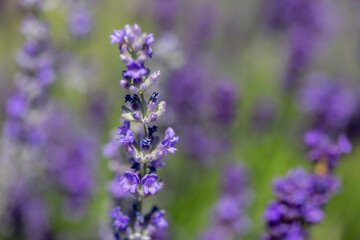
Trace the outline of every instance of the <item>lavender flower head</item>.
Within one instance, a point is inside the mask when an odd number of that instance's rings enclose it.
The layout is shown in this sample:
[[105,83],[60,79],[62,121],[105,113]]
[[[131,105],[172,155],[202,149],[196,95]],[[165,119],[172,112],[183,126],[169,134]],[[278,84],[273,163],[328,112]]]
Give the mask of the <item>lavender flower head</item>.
[[132,193],[136,193],[137,191],[137,185],[140,184],[140,180],[137,174],[133,173],[134,172],[125,171],[125,175],[120,178],[119,181],[119,182],[122,186],[122,188],[124,192],[128,191]]
[[316,126],[320,126],[330,130],[331,131],[342,131],[349,123],[358,109],[358,99],[355,91],[352,90],[345,82],[333,79],[321,73],[313,73],[307,77],[305,83],[300,92],[299,96],[301,104],[302,110],[314,118]]
[[[118,128],[117,135],[117,143],[122,144],[129,156],[129,160],[132,165],[132,171],[125,171],[124,175],[119,178],[119,184],[123,192],[128,192],[134,196],[137,200],[130,212],[129,217],[122,214],[119,207],[113,210],[111,216],[116,219],[114,223],[115,229],[115,235],[119,235],[127,239],[151,239],[151,236],[168,225],[164,217],[165,211],[154,207],[150,213],[146,214],[142,213],[142,203],[144,199],[157,193],[163,187],[163,182],[158,181],[158,176],[156,173],[159,168],[165,166],[163,159],[168,152],[173,153],[178,150],[175,146],[179,139],[172,128],[168,126],[163,141],[156,134],[158,127],[150,124],[156,121],[165,113],[166,103],[160,100],[160,96],[158,92],[153,92],[149,98],[145,99],[145,91],[159,80],[160,72],[158,71],[151,73],[149,69],[145,67],[145,63],[148,57],[152,57],[153,52],[150,46],[154,41],[153,34],[141,33],[140,26],[136,25],[125,25],[125,29],[115,30],[110,36],[111,44],[118,44],[120,52],[120,60],[126,63],[127,70],[123,71],[122,75],[124,79],[120,80],[120,86],[131,93],[125,96],[125,106],[121,107],[124,124]],[[110,156],[115,156],[117,149],[113,142],[106,145],[105,153]],[[141,135],[131,129],[131,124],[142,124],[144,131]]]
[[330,175],[319,175],[315,173],[311,174],[307,173],[303,168],[296,168],[288,172],[287,176],[283,178],[279,178],[274,181],[274,190],[277,200],[269,204],[264,213],[264,217],[267,225],[267,233],[263,235],[262,239],[306,239],[309,234],[306,226],[320,222],[324,217],[323,207],[332,195],[338,191],[340,185],[338,179]]
[[332,169],[337,166],[340,156],[345,153],[350,153],[352,149],[352,145],[348,139],[344,134],[340,135],[337,141],[333,141],[326,133],[321,130],[313,130],[306,132],[304,140],[307,145],[309,149],[308,155],[310,160],[316,163],[323,162],[326,166],[325,167]]

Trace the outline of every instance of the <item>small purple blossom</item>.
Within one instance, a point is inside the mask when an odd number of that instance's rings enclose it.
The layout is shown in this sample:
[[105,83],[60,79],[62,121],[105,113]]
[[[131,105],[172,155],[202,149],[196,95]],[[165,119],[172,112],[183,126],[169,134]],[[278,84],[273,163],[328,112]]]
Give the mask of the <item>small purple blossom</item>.
[[113,209],[110,214],[110,217],[115,219],[113,225],[124,229],[129,223],[129,217],[125,215],[121,212],[121,208],[119,207],[117,207]]
[[112,44],[116,43],[120,45],[123,44],[125,35],[126,34],[124,29],[119,29],[121,30],[115,30],[114,29],[113,34],[110,35],[110,39],[111,39],[110,43]]
[[165,218],[164,219],[165,211],[163,210],[159,210],[161,211],[156,211],[152,216],[151,223],[157,227],[157,229],[162,229],[167,227],[168,225],[168,224]]
[[122,144],[133,143],[134,139],[133,131],[130,128],[130,122],[128,121],[124,121],[124,125],[118,127],[117,135],[121,136],[116,140]]
[[318,161],[325,161],[330,168],[334,168],[337,165],[339,157],[344,153],[348,153],[352,150],[352,146],[345,134],[340,135],[337,141],[333,141],[324,131],[320,130],[312,130],[305,133],[304,138],[305,143],[309,146],[309,151],[308,155],[310,160],[317,162]]
[[350,122],[357,110],[359,106],[357,98],[357,94],[347,82],[341,79],[334,79],[322,73],[313,73],[307,76],[302,87],[299,92],[299,98],[301,105],[301,110],[313,117],[315,121],[315,126],[335,131],[343,130]]
[[150,193],[153,195],[162,188],[162,184],[159,184],[157,181],[158,177],[157,175],[152,173],[153,174],[148,174],[146,175],[142,178],[141,183],[143,186],[143,191],[145,195],[149,194]]
[[120,183],[124,192],[128,191],[132,193],[136,193],[137,191],[137,185],[140,184],[140,180],[138,175],[135,173],[129,171],[125,171],[124,176],[123,176],[119,179],[119,183]]
[[165,134],[165,138],[162,142],[162,144],[165,150],[165,153],[169,151],[170,152],[174,154],[177,149],[174,147],[177,143],[179,139],[179,137],[177,136],[175,136],[175,134],[174,130],[170,127],[166,130]]
[[6,111],[8,115],[8,116],[16,118],[24,115],[27,109],[28,102],[26,97],[24,94],[18,93],[16,93],[14,94],[8,98],[6,105]]
[[277,200],[269,204],[264,213],[264,217],[267,224],[267,234],[261,239],[306,239],[308,234],[305,226],[320,222],[324,217],[323,205],[327,203],[329,199],[337,190],[339,186],[338,180],[334,177],[330,175],[319,175],[314,173],[310,174],[306,172],[301,168],[296,168],[296,169],[289,171],[286,177],[278,179],[274,181],[274,190],[277,197]]
[[307,173],[304,169],[300,168],[295,169],[290,171],[289,172],[286,178],[279,178],[274,181],[274,190],[277,197],[282,200],[290,204],[303,204],[307,200],[308,194],[311,190],[312,185]]

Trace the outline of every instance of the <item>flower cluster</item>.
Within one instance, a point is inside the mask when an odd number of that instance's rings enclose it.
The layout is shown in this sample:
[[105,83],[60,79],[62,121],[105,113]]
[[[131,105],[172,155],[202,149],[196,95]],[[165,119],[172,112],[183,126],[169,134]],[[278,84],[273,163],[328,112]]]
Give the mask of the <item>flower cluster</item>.
[[[344,153],[350,153],[352,149],[352,146],[346,135],[343,134],[339,136],[338,140],[335,142],[324,132],[320,130],[311,130],[306,133],[304,137],[305,142],[309,148],[309,152],[308,155],[309,159],[319,166],[327,166],[330,170],[336,167],[338,163],[340,156]],[[318,164],[323,163],[320,165]]]
[[314,125],[317,127],[321,127],[331,132],[337,132],[346,130],[347,126],[349,126],[357,113],[359,108],[358,99],[358,92],[354,91],[352,87],[348,85],[344,81],[332,79],[327,75],[320,73],[311,73],[306,79],[299,93],[299,97],[302,109],[306,113],[310,115],[314,118]]
[[331,141],[330,137],[320,130],[310,131],[306,133],[304,139],[309,148],[309,158],[315,164],[312,172],[308,173],[302,168],[297,168],[289,171],[286,177],[274,180],[274,190],[277,200],[269,204],[265,211],[264,215],[267,225],[267,233],[261,238],[265,240],[276,239],[307,239],[309,234],[307,227],[313,224],[318,223],[323,219],[325,214],[323,208],[327,203],[332,195],[337,192],[341,185],[339,179],[333,175],[333,171],[337,164],[341,154],[350,152],[353,147],[345,135],[341,135],[336,142]]
[[[115,219],[115,235],[119,235],[125,239],[151,239],[151,236],[168,225],[164,217],[165,211],[154,207],[150,213],[146,214],[142,214],[142,203],[143,199],[155,194],[163,187],[163,182],[158,180],[159,178],[156,173],[159,167],[165,166],[163,159],[168,152],[173,153],[178,150],[175,147],[179,139],[175,134],[174,130],[170,127],[166,129],[164,139],[161,140],[156,134],[158,127],[154,125],[148,126],[164,114],[166,105],[164,101],[160,101],[158,92],[153,92],[149,99],[145,101],[144,92],[157,81],[160,75],[159,71],[150,74],[150,70],[145,67],[145,62],[147,58],[152,56],[152,50],[150,46],[154,41],[153,34],[141,33],[140,27],[136,24],[134,26],[126,25],[124,29],[116,30],[110,35],[111,43],[115,43],[119,45],[120,55],[120,59],[126,63],[127,70],[123,71],[122,75],[124,79],[120,80],[120,86],[132,93],[125,96],[125,103],[128,105],[122,107],[122,111],[123,125],[118,127],[116,142],[123,145],[127,153],[132,164],[132,171],[126,171],[118,179],[118,184],[122,191],[133,195],[137,200],[137,202],[132,210],[130,210],[128,215],[121,212],[120,207],[116,207],[111,213],[111,217]],[[118,148],[113,142],[109,142],[103,151],[109,156],[115,157]],[[144,132],[138,134],[131,129],[131,122],[135,123],[139,123],[143,125]]]
[[96,141],[92,135],[83,133],[77,129],[75,124],[67,110],[67,109],[58,105],[54,105],[52,109],[48,109],[46,118],[43,122],[43,128],[46,133],[46,138],[47,144],[44,150],[44,158],[49,179],[53,180],[55,185],[63,192],[65,202],[71,211],[78,213],[84,208],[91,197],[93,192],[95,180],[96,158]]
[[124,29],[116,30],[110,36],[112,44],[118,44],[120,52],[120,59],[126,64],[127,70],[123,71],[122,75],[124,79],[120,80],[120,84],[125,90],[129,90],[131,92],[142,92],[146,90],[159,80],[160,73],[161,72],[157,71],[151,74],[149,69],[145,68],[145,62],[148,57],[152,57],[153,52],[150,46],[154,41],[153,34],[141,33],[140,27],[136,24],[133,26],[127,24]]
[[267,225],[267,234],[261,239],[306,239],[309,234],[305,226],[320,222],[324,216],[323,207],[328,201],[331,196],[339,189],[340,185],[339,180],[335,177],[328,175],[309,174],[303,168],[295,168],[297,169],[290,170],[285,178],[279,178],[274,181],[274,189],[277,200],[269,204],[264,213],[264,215]]
[[222,189],[221,196],[214,209],[213,221],[211,227],[205,231],[201,239],[206,240],[225,239],[229,239],[233,236],[239,236],[245,234],[249,227],[249,220],[245,212],[245,207],[249,204],[250,194],[250,190],[248,184],[248,178],[245,167],[238,164],[234,164],[232,163],[227,166],[222,176]]

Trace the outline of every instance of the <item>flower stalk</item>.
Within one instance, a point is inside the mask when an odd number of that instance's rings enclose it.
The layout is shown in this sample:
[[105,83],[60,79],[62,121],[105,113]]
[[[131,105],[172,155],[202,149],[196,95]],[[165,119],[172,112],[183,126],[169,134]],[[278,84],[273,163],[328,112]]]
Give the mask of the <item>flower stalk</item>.
[[[111,217],[115,219],[114,225],[115,229],[115,236],[119,236],[123,239],[150,239],[153,234],[164,228],[168,225],[164,217],[165,211],[159,210],[155,205],[150,213],[143,213],[143,203],[145,198],[155,195],[163,186],[163,182],[158,180],[157,169],[166,165],[162,161],[168,152],[173,153],[178,150],[174,147],[179,139],[171,127],[167,128],[163,142],[156,134],[158,127],[153,124],[150,128],[150,123],[154,122],[164,114],[166,105],[165,101],[160,101],[158,92],[153,92],[147,101],[145,94],[148,89],[158,81],[160,74],[159,70],[151,73],[149,69],[145,67],[145,62],[147,58],[151,58],[153,53],[150,46],[154,41],[153,34],[141,33],[140,26],[136,25],[125,25],[124,29],[116,30],[110,36],[112,44],[118,44],[120,52],[120,60],[126,63],[127,70],[122,73],[123,79],[119,81],[121,87],[130,94],[125,95],[126,106],[121,107],[124,124],[118,128],[117,135],[118,135],[117,142],[123,145],[129,157],[132,171],[125,171],[118,181],[121,188],[124,192],[128,192],[136,198],[136,202],[132,210],[130,210],[128,215],[122,213],[120,207],[116,207],[111,213]],[[143,133],[134,133],[130,126],[131,122],[138,123],[143,125]]]

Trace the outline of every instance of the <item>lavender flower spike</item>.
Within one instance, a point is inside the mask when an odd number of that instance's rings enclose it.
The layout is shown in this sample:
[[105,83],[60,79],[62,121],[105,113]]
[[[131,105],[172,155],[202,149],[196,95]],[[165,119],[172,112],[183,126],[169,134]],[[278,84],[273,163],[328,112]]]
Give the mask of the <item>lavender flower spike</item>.
[[136,193],[137,191],[137,184],[140,184],[140,180],[137,174],[129,171],[125,171],[124,177],[123,175],[119,180],[119,182],[122,186],[122,188],[124,192],[128,191],[132,193]]
[[[151,98],[146,98],[146,91],[159,80],[160,75],[160,71],[151,72],[145,65],[146,60],[152,57],[152,50],[150,46],[154,41],[153,34],[141,33],[140,26],[136,25],[125,25],[124,29],[114,31],[110,36],[110,43],[119,45],[120,55],[120,60],[126,64],[126,70],[121,73],[123,78],[120,82],[120,86],[127,91],[133,93],[125,96],[125,105],[121,108],[124,124],[118,128],[117,134],[120,136],[117,141],[123,144],[132,164],[133,172],[128,171],[120,178],[119,182],[123,191],[132,193],[137,200],[129,212],[130,219],[126,219],[120,227],[115,229],[115,235],[122,239],[145,239],[150,240],[154,234],[168,225],[164,217],[165,211],[160,210],[156,207],[149,213],[142,213],[142,207],[144,199],[153,195],[163,187],[163,183],[157,181],[159,176],[155,174],[159,167],[165,167],[163,160],[167,152],[175,153],[177,150],[174,146],[179,140],[173,129],[169,127],[166,131],[163,142],[159,141],[159,137],[154,135],[157,131],[157,125],[149,126],[149,123],[154,122],[165,113],[166,105],[165,101],[159,101],[159,95],[156,91],[152,93]],[[130,129],[130,121],[142,125],[140,129],[145,129],[135,137],[133,130]],[[111,156],[115,149],[110,144],[110,148],[106,153]]]
[[155,174],[147,174],[142,178],[141,183],[143,186],[143,191],[145,195],[149,194],[150,193],[153,195],[162,188],[162,185],[158,183],[157,182],[158,176]]

